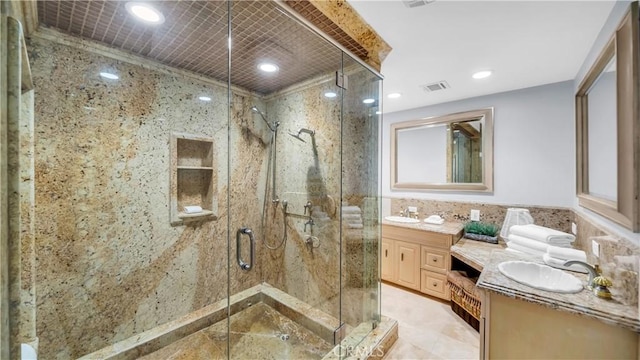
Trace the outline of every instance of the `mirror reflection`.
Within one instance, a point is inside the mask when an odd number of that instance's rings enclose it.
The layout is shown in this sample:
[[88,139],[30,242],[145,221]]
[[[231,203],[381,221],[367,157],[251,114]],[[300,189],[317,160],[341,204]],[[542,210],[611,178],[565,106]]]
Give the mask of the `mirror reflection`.
[[433,118],[392,124],[392,187],[396,189],[472,190],[477,191],[492,191],[492,156],[485,158],[482,154],[492,154],[492,109],[485,109],[447,115]]
[[617,198],[617,116],[616,93],[616,59],[615,54],[587,92],[588,99],[587,103],[588,113],[588,176],[589,181],[588,192],[592,195],[615,202]]

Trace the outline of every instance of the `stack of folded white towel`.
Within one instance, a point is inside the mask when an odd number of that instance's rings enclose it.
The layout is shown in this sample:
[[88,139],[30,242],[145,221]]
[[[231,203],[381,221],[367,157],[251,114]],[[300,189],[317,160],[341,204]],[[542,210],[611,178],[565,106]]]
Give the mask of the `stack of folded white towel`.
[[587,270],[583,267],[579,265],[572,265],[568,267],[564,266],[564,263],[571,260],[578,260],[586,263],[586,253],[583,251],[570,248],[565,248],[553,246],[549,246],[546,253],[543,256],[543,260],[547,265],[558,268],[563,269],[579,272],[587,273]]
[[574,266],[567,268],[563,265],[566,261],[575,260],[586,261],[586,253],[582,251],[576,250],[571,248],[571,244],[575,241],[575,236],[567,233],[533,224],[526,225],[514,225],[509,230],[507,246],[509,250],[516,251],[539,257],[543,259],[550,266],[577,271],[585,271],[581,266]]
[[357,206],[342,206],[342,214],[343,224],[345,224],[347,228],[352,229],[362,229],[363,227],[362,210]]

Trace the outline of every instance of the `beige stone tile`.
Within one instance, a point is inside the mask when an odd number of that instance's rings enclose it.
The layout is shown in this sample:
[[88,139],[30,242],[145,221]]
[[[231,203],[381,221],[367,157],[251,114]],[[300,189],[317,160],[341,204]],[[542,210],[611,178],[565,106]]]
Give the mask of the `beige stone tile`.
[[414,346],[424,350],[429,351],[435,344],[442,335],[442,326],[436,326],[430,325],[419,327],[415,327],[404,324],[399,324],[399,338],[404,341],[408,342]]
[[472,346],[467,342],[457,340],[444,336],[443,335],[431,350],[432,354],[439,356],[445,359],[458,360],[474,360],[479,359],[479,346]]
[[456,340],[466,343],[471,344],[479,344],[480,336],[478,332],[466,323],[461,319],[459,319],[460,321],[451,322],[443,327],[441,331],[442,335],[450,338]]
[[479,355],[479,334],[452,311],[448,303],[437,300],[393,286],[386,284],[382,284],[382,314],[398,320],[399,329],[399,338],[395,345],[388,352],[387,359],[477,359]]
[[398,339],[396,342],[388,352],[385,359],[390,360],[396,360],[419,359],[439,359],[426,350],[420,348],[403,339]]

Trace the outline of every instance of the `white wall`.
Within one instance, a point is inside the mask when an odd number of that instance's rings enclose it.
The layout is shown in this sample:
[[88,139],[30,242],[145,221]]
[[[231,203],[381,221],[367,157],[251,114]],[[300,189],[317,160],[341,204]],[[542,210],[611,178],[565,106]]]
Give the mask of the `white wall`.
[[[567,207],[573,206],[575,197],[575,133],[573,81],[563,82],[419,108],[384,115],[382,129],[382,197],[405,197],[421,199],[474,202],[497,204]],[[494,106],[494,192],[490,194],[461,192],[425,192],[391,191],[390,186],[390,127],[391,123],[478,109]]]

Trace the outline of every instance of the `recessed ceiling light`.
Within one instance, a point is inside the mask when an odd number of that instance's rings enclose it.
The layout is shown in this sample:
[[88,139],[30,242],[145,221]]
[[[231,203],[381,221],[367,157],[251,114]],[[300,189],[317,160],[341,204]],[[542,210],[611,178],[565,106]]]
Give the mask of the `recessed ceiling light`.
[[473,74],[472,77],[475,79],[481,79],[486,78],[492,75],[492,71],[490,70],[486,70],[484,71],[480,71]]
[[261,63],[257,66],[259,70],[270,73],[277,72],[279,69],[280,68],[276,65],[272,63],[263,62],[265,63]]
[[131,14],[137,18],[149,24],[156,25],[162,24],[165,20],[164,15],[159,11],[150,5],[146,3],[140,2],[127,2],[125,5],[126,10]]
[[375,99],[371,98],[366,98],[368,99],[364,99],[363,102],[365,104],[371,104],[375,102]]
[[206,101],[207,102],[212,100],[212,98],[207,96],[201,96],[197,98],[202,101]]
[[119,79],[119,76],[113,73],[109,72],[100,72],[99,75],[104,78],[112,80],[116,80]]
[[334,92],[326,92],[325,91],[324,96],[328,98],[333,98],[337,97],[337,94]]
[[399,98],[401,97],[401,93],[391,93],[387,95],[388,98],[393,99]]

